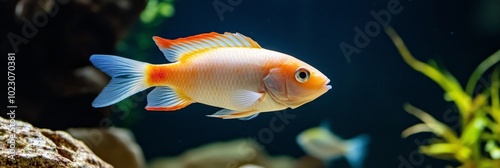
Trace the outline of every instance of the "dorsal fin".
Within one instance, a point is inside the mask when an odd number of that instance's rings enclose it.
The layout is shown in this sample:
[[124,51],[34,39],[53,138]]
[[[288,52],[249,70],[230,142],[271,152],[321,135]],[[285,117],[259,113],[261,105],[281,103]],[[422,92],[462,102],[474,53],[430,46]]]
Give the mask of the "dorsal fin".
[[257,48],[261,48],[259,44],[250,38],[243,35],[239,33],[231,33],[227,32],[223,34],[221,34],[214,32],[209,33],[205,33],[184,38],[180,38],[173,40],[166,39],[156,36],[153,37],[153,39],[159,48],[164,54],[167,59],[171,62],[175,62],[179,61],[181,57],[199,52],[205,51],[209,49],[227,47],[234,47]]

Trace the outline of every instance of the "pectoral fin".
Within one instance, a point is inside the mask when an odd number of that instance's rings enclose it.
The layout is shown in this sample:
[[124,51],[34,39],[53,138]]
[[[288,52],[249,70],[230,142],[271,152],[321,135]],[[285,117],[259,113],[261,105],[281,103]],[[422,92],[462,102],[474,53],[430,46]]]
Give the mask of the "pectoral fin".
[[231,99],[233,105],[237,107],[237,109],[246,109],[252,105],[258,100],[262,98],[264,95],[264,93],[260,93],[247,90],[238,90],[234,92],[233,93]]

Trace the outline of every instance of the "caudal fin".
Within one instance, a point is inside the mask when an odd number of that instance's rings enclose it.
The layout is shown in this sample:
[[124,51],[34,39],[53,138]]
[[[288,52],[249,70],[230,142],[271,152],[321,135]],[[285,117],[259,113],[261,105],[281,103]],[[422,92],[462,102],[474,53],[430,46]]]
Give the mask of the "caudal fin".
[[109,55],[91,55],[90,60],[94,66],[107,74],[112,77],[109,83],[101,92],[93,102],[92,105],[94,107],[103,107],[112,105],[136,93],[144,90],[148,88],[145,84],[144,80],[145,74],[145,69],[148,64],[143,62],[133,60],[121,57]]
[[346,154],[346,158],[348,162],[351,166],[353,168],[361,168],[363,167],[363,163],[366,156],[367,150],[367,146],[370,140],[369,136],[367,135],[360,135],[348,141],[348,151]]

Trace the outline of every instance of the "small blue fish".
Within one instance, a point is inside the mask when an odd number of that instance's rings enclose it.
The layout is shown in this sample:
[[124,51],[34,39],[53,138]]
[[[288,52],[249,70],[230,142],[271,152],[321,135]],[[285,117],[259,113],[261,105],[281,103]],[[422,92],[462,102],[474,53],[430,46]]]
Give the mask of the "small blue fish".
[[356,137],[349,140],[345,140],[336,135],[330,130],[328,122],[325,121],[318,127],[308,129],[304,131],[297,136],[297,142],[305,152],[309,155],[319,159],[323,161],[328,165],[329,163],[342,157],[345,157],[352,168],[359,168],[363,167],[363,162],[365,158],[366,154],[366,147],[370,139],[368,135],[364,134]]

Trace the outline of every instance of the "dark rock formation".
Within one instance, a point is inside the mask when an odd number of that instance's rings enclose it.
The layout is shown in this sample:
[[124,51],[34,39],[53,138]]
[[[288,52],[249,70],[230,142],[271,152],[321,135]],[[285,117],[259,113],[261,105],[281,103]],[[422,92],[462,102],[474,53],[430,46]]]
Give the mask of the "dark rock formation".
[[93,68],[88,58],[93,54],[113,54],[118,41],[122,39],[138,19],[140,13],[146,6],[146,0],[121,0],[117,1],[97,0],[7,0],[0,2],[0,20],[2,24],[0,32],[3,37],[0,41],[0,50],[4,55],[8,52],[16,53],[16,103],[19,107],[16,118],[21,119],[39,127],[62,130],[72,127],[99,127],[99,123],[109,115],[109,108],[96,109],[91,106],[92,101],[107,82],[108,77],[101,72]]

